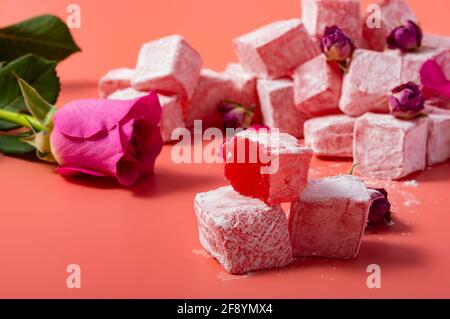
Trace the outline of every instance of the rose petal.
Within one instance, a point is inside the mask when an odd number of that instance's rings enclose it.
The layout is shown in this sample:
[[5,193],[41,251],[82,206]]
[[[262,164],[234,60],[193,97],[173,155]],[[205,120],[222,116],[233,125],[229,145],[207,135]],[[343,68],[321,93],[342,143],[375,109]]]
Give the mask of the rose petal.
[[89,175],[100,177],[106,177],[107,175],[100,172],[95,171],[87,169],[74,167],[61,166],[61,167],[56,168],[56,172],[61,175],[64,176],[72,176],[84,174]]

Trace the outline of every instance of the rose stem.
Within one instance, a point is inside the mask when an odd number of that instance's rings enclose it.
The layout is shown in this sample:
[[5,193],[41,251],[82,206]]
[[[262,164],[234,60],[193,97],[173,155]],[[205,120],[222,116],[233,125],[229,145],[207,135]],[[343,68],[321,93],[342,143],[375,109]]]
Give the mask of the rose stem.
[[45,131],[48,129],[43,125],[35,118],[29,115],[14,112],[2,109],[0,109],[0,120],[2,120],[20,125],[20,126],[35,130],[36,131]]

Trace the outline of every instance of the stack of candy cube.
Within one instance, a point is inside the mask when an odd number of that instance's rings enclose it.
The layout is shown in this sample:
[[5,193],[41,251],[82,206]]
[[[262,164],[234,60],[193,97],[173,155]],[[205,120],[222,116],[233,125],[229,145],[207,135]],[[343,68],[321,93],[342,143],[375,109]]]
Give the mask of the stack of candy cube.
[[[308,179],[309,166],[313,155],[312,149],[304,146],[292,135],[264,130],[250,129],[237,134],[224,144],[225,164],[225,176],[231,185],[207,192],[197,194],[194,201],[194,207],[198,223],[200,243],[229,273],[238,274],[286,266],[299,257],[316,257],[350,259],[357,257],[367,223],[372,199],[366,186],[360,178],[349,175],[345,175],[317,180]],[[284,203],[292,203],[287,217],[281,206]]]
[[[394,180],[449,160],[450,110],[434,112],[427,118],[406,122],[389,115],[388,100],[392,88],[409,81],[419,81],[419,71],[424,62],[431,59],[436,61],[450,80],[450,37],[424,33],[422,48],[409,53],[386,49],[386,39],[390,31],[410,20],[417,21],[416,16],[405,0],[385,0],[379,4],[381,15],[378,28],[368,26],[369,13],[363,16],[359,0],[302,0],[302,19],[280,20],[239,37],[233,41],[239,63],[230,63],[222,73],[203,68],[201,55],[179,35],[168,36],[145,44],[141,48],[135,69],[122,68],[110,71],[100,81],[100,96],[115,99],[133,99],[151,90],[158,92],[163,110],[161,128],[164,141],[170,143],[172,130],[179,127],[192,128],[195,120],[201,120],[203,127],[223,127],[218,105],[227,99],[245,105],[256,105],[254,120],[299,138],[305,138],[305,143],[319,156],[353,158],[359,174],[367,177]],[[321,53],[320,40],[325,28],[334,24],[351,37],[356,47],[348,71],[342,72]],[[431,108],[449,106],[449,100],[429,103]]]

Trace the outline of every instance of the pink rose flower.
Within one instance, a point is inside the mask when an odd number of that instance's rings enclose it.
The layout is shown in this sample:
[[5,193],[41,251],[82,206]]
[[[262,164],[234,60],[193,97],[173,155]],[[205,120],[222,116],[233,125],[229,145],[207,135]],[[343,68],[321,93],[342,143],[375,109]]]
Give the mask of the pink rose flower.
[[128,186],[133,184],[140,176],[153,173],[155,161],[162,148],[162,140],[159,125],[161,117],[161,107],[155,92],[133,100],[107,100],[93,99],[72,101],[54,115],[54,127],[50,138],[52,153],[60,166],[56,171],[64,176],[83,174],[98,176],[107,176],[116,178],[121,185]]

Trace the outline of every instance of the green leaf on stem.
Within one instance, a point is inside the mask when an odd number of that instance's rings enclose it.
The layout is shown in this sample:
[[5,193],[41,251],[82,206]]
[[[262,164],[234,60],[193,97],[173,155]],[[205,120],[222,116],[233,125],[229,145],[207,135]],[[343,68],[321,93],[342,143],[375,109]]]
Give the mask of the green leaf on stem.
[[[2,88],[2,94],[0,94],[0,109],[3,109],[16,112],[28,112],[26,104],[16,77],[19,77],[31,85],[48,103],[53,104],[56,102],[60,89],[60,82],[56,72],[56,62],[47,60],[41,57],[32,54],[28,54],[9,63],[0,70],[0,88]],[[0,130],[11,130],[19,126],[4,121],[0,121]]]
[[81,51],[75,42],[66,24],[58,17],[51,15],[41,15],[4,28],[0,29],[0,60],[10,61],[29,53],[33,53],[51,60],[61,61],[70,55],[76,52]]
[[0,152],[6,155],[17,155],[21,156],[35,151],[36,148],[29,144],[20,140],[25,136],[21,135],[0,135]]
[[55,107],[47,102],[33,87],[24,80],[19,77],[17,79],[26,105],[28,110],[33,117],[50,130],[52,125],[52,118],[56,111]]

